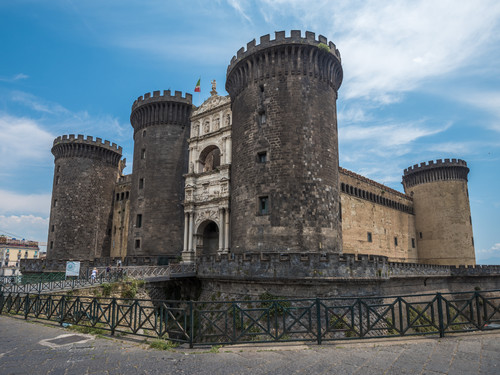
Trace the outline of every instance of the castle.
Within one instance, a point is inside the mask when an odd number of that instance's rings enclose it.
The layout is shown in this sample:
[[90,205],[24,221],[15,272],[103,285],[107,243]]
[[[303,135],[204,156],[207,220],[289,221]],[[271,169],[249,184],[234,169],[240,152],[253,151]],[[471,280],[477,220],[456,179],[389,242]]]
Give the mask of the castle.
[[144,259],[162,265],[174,259],[202,264],[218,257],[249,259],[259,256],[261,261],[275,256],[281,259],[335,259],[349,254],[385,257],[387,261],[453,266],[476,265],[467,184],[468,166],[463,160],[447,159],[418,164],[404,170],[402,193],[339,166],[336,101],[343,76],[340,53],[324,36],[292,30],[290,35],[277,31],[274,40],[267,35],[239,50],[228,66],[225,87],[230,96],[219,96],[213,81],[211,96],[196,109],[189,94],[154,91],[138,98],[133,104],[130,118],[134,136],[133,169],[131,175],[123,175],[122,148],[98,138],[70,135],[56,138],[52,149],[55,165],[47,251],[47,259],[88,260],[101,258]]

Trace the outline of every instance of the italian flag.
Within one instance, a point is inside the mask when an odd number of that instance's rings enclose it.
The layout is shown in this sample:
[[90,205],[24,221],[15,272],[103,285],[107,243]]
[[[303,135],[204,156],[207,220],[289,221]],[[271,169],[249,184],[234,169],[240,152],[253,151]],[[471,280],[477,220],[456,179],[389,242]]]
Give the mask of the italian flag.
[[200,84],[201,78],[197,81],[197,83],[195,87],[194,92],[201,92],[201,88]]

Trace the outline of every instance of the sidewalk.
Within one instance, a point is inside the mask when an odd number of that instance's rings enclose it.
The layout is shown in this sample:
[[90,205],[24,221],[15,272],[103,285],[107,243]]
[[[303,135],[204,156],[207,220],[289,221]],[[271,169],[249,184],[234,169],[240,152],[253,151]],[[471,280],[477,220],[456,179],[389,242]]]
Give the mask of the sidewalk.
[[141,337],[127,337],[120,339],[85,335],[44,323],[25,321],[21,318],[1,315],[0,320],[0,374],[66,374],[70,375],[99,374],[312,374],[500,374],[500,331],[455,335],[440,339],[432,338],[365,340],[329,343],[322,346],[296,343],[288,344],[276,344],[240,345],[221,347],[211,347],[191,349],[180,347],[170,351],[162,351],[148,348]]

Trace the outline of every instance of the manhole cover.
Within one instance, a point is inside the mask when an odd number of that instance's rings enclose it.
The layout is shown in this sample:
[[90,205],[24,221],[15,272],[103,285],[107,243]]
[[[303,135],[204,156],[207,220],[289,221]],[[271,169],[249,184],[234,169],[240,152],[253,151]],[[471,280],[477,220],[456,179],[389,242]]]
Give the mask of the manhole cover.
[[53,348],[66,345],[77,343],[84,343],[94,338],[90,335],[74,334],[64,334],[66,335],[61,335],[54,338],[42,340],[39,342],[41,345],[48,346]]

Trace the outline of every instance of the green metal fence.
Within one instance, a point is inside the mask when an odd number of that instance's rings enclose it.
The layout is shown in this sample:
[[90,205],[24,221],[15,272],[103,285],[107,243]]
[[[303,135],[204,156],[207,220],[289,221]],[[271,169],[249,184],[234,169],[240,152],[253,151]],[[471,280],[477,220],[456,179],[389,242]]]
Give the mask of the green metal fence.
[[319,298],[311,299],[280,299],[237,301],[179,301],[78,297],[63,295],[52,295],[9,293],[0,294],[0,313],[19,314],[29,317],[98,328],[109,331],[113,334],[119,332],[129,334],[163,338],[192,346],[200,344],[225,344],[269,342],[306,341],[321,343],[325,341],[421,335],[433,335],[441,337],[448,333],[473,331],[500,328],[500,290],[456,293],[442,293],[400,296]]

